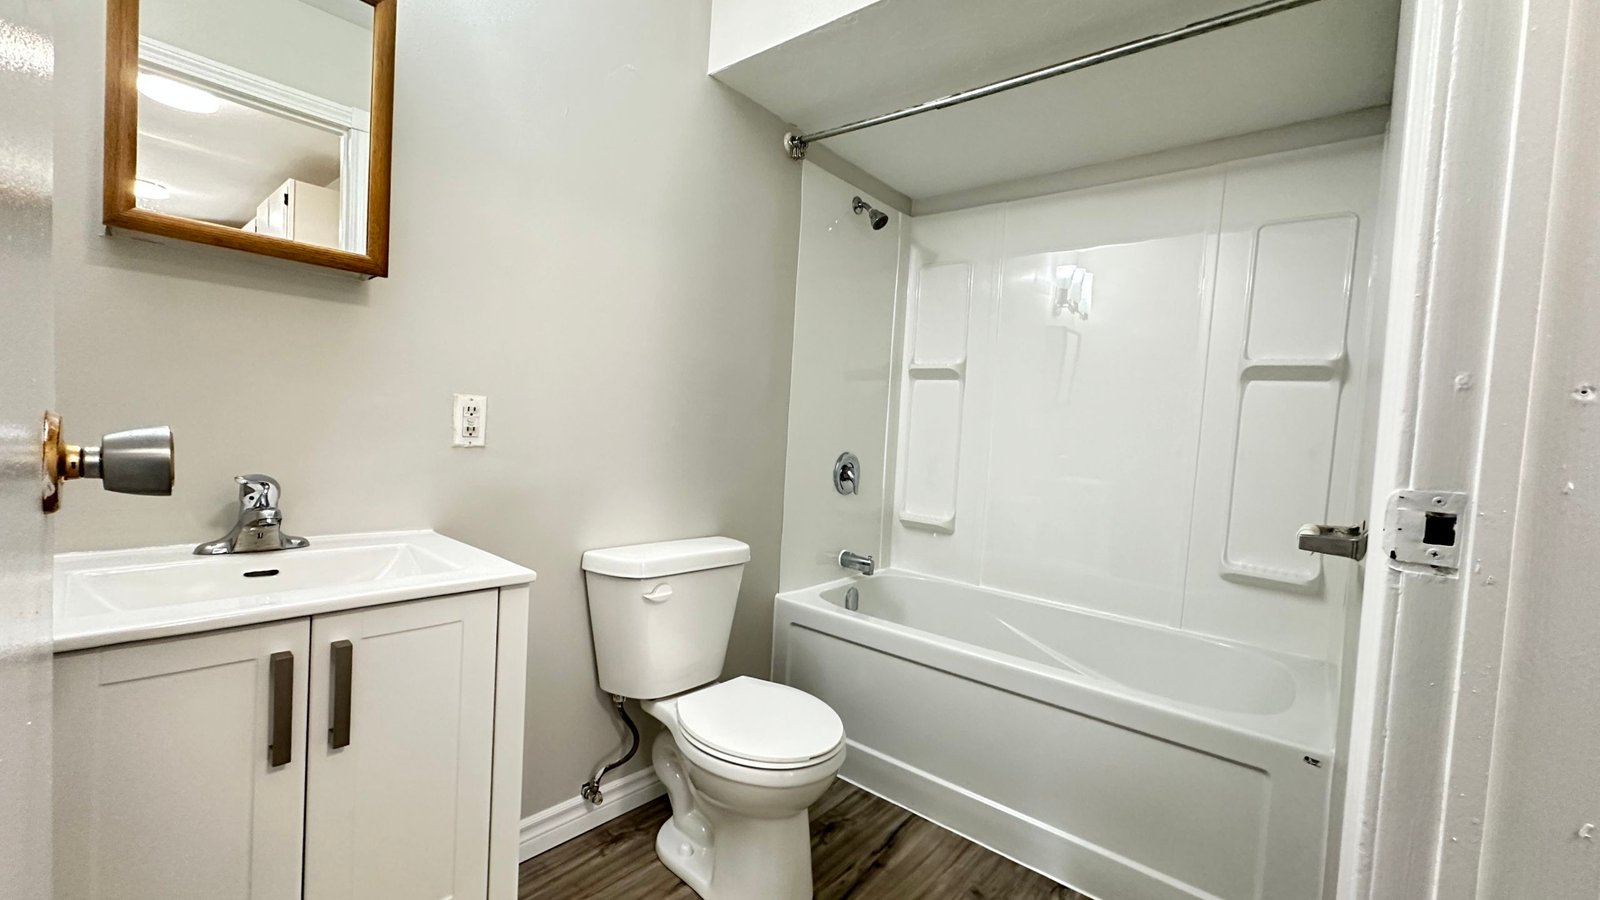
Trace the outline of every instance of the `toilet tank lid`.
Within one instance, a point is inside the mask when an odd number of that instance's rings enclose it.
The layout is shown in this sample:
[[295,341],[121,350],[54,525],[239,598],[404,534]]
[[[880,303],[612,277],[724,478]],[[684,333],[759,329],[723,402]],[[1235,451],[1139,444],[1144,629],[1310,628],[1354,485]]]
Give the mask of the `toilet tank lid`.
[[743,542],[725,537],[705,537],[699,538],[642,544],[585,551],[582,558],[583,569],[588,572],[624,578],[650,578],[719,568],[747,563],[750,558],[750,547]]

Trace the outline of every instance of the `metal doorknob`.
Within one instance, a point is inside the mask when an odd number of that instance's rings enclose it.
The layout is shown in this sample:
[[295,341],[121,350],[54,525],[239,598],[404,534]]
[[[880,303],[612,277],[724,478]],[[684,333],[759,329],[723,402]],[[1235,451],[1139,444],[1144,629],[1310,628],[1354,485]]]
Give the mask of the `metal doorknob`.
[[60,416],[46,412],[44,422],[43,459],[47,479],[43,499],[44,512],[54,512],[60,506],[60,486],[63,481],[84,478],[100,479],[106,490],[129,494],[163,496],[171,494],[175,476],[174,444],[171,429],[166,426],[149,427],[111,433],[103,436],[98,446],[78,446],[65,443],[62,438]]

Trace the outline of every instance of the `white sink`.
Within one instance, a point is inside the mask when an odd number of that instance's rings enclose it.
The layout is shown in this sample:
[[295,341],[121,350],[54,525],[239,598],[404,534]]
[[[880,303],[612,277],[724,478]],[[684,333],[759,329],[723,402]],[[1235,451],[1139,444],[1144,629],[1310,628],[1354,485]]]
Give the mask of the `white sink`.
[[215,557],[191,557],[186,560],[120,568],[97,569],[69,574],[64,578],[64,595],[56,603],[59,615],[90,615],[282,593],[324,587],[350,585],[450,571],[458,567],[422,549],[405,544],[385,545],[321,548]]
[[314,537],[309,548],[208,557],[193,556],[191,546],[58,555],[55,566],[54,627],[56,651],[60,651],[315,614],[369,605],[530,582],[534,573],[493,555],[429,531]]

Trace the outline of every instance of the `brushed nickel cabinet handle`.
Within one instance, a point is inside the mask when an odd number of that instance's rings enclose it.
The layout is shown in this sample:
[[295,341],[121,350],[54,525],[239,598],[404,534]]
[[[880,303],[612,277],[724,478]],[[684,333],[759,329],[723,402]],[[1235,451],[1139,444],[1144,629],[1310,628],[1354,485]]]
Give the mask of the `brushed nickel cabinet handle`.
[[288,764],[292,759],[294,672],[294,656],[289,650],[272,653],[269,659],[270,716],[269,731],[269,767],[277,767]]
[[351,723],[351,696],[353,669],[353,646],[350,640],[338,640],[330,645],[333,675],[329,735],[329,745],[332,750],[349,746]]

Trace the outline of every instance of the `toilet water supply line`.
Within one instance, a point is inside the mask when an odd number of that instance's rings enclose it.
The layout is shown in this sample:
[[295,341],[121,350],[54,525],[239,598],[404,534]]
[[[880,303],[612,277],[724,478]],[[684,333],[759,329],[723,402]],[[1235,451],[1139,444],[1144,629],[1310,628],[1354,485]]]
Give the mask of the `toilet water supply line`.
[[625,753],[618,759],[612,762],[603,764],[596,770],[592,779],[581,786],[580,793],[582,798],[593,805],[600,805],[603,801],[601,781],[611,770],[621,767],[634,757],[640,745],[640,732],[625,709],[625,698],[618,695],[610,695],[618,715],[626,726],[630,734],[629,744]]

